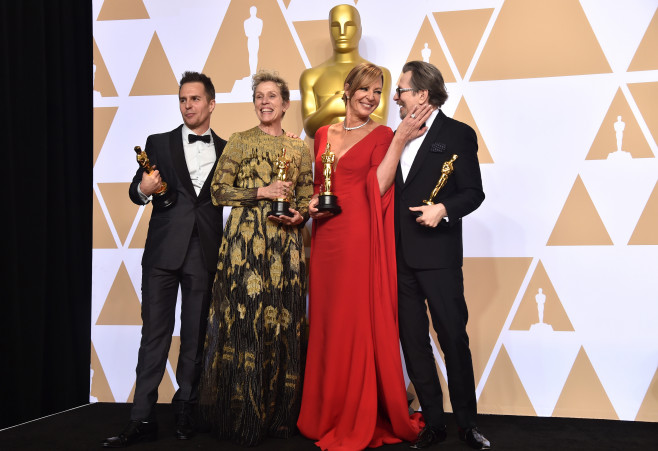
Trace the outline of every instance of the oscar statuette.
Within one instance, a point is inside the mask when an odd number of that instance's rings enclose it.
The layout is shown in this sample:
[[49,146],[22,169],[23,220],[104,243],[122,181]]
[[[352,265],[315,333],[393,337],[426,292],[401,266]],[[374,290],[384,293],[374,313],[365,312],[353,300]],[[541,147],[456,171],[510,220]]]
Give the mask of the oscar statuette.
[[[272,201],[272,209],[268,214],[268,216],[284,216],[293,217],[294,215],[289,211],[290,201],[286,196],[281,198],[277,198]],[[284,148],[281,156],[277,157],[274,162],[274,168],[276,172],[275,180],[283,181],[287,181],[288,171],[290,165],[290,161],[285,159],[286,149]]]
[[[152,202],[154,208],[167,208],[171,206],[176,202],[177,196],[176,192],[168,189],[167,183],[162,179],[162,187],[153,193]],[[140,166],[150,175],[154,170],[150,163],[146,152],[142,150],[140,146],[135,146],[134,149],[137,155],[136,159]]]
[[325,152],[321,156],[323,167],[324,182],[322,186],[323,190],[319,194],[317,209],[320,211],[327,211],[336,214],[342,212],[341,208],[337,203],[337,196],[331,191],[332,187],[332,180],[333,164],[335,160],[335,154],[330,150],[331,144],[327,143]]
[[[439,192],[445,185],[447,181],[449,176],[454,170],[453,164],[458,157],[456,154],[453,154],[451,159],[444,162],[442,166],[441,175],[437,182],[428,199],[422,201],[423,204],[428,205],[434,205],[434,200]],[[422,212],[412,212],[418,217],[422,215]]]

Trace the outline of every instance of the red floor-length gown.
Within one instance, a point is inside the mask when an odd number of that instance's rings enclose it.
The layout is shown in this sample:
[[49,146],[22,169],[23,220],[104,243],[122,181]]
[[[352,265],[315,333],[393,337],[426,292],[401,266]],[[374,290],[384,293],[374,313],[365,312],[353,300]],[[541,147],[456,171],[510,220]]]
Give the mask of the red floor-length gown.
[[[332,180],[332,190],[337,196],[343,213],[313,222],[310,274],[309,322],[310,332],[301,409],[298,426],[302,434],[316,440],[319,448],[333,450],[357,450],[415,439],[422,425],[421,415],[409,416],[400,355],[397,315],[397,299],[395,249],[393,226],[393,187],[381,197],[375,170],[386,153],[393,136],[391,128],[379,126],[351,148],[337,161]],[[320,157],[326,147],[328,127],[323,127],[315,134],[315,193],[319,191],[323,178],[323,167]]]

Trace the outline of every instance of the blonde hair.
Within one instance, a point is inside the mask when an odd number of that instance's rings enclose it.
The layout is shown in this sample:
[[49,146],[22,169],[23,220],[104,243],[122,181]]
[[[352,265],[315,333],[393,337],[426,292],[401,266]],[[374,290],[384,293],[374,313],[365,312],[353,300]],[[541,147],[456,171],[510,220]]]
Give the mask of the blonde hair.
[[342,98],[345,103],[357,90],[365,86],[368,86],[379,79],[383,82],[383,72],[381,68],[371,63],[360,63],[352,69],[346,77],[345,82],[348,86]]

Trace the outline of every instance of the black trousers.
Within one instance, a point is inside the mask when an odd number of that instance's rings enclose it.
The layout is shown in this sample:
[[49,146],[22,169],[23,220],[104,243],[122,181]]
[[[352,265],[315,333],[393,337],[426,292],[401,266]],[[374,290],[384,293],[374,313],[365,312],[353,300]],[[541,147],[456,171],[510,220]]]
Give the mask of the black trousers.
[[409,267],[405,262],[403,256],[398,253],[398,301],[400,336],[402,348],[409,377],[415,388],[427,425],[441,427],[445,424],[443,418],[443,396],[429,334],[429,320],[427,314],[428,307],[441,349],[444,353],[450,399],[458,426],[465,429],[475,427],[477,408],[472,361],[466,329],[468,313],[464,295],[462,268],[418,270]]
[[169,270],[153,267],[143,267],[142,280],[142,333],[136,371],[136,386],[131,416],[132,420],[155,420],[154,409],[158,396],[158,387],[164,374],[175,323],[175,309],[178,291],[180,285],[182,302],[181,307],[180,350],[176,373],[176,379],[179,387],[174,396],[172,402],[180,405],[197,402],[198,396],[198,385],[201,369],[203,346],[211,294],[211,287],[214,274],[208,272],[204,262],[199,239],[195,234],[191,239],[182,267],[176,270]]

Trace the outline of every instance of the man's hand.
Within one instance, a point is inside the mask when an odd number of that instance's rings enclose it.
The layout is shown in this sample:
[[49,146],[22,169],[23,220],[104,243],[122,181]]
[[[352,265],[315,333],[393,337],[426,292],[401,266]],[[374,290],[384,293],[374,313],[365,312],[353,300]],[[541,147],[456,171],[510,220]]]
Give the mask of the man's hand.
[[[162,186],[162,180],[160,174],[158,170],[154,170],[150,175],[145,170],[142,174],[142,180],[139,187],[142,193],[148,197],[158,191]],[[152,167],[155,169],[155,166]]]
[[417,218],[416,221],[419,225],[432,228],[436,227],[447,214],[445,207],[442,203],[431,205],[425,205],[417,207],[409,207],[409,210],[415,212],[420,212],[423,214]]

